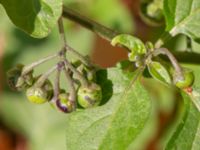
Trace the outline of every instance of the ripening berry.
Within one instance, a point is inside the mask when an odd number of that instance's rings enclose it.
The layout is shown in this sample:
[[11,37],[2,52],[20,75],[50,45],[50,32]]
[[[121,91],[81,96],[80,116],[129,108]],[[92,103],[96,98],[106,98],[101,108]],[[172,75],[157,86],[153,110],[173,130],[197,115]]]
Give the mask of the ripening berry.
[[89,86],[85,87],[86,86],[81,86],[78,90],[77,96],[78,98],[78,103],[84,108],[88,108],[99,105],[100,101],[101,103],[102,97],[102,91],[100,86],[94,83],[91,83]]

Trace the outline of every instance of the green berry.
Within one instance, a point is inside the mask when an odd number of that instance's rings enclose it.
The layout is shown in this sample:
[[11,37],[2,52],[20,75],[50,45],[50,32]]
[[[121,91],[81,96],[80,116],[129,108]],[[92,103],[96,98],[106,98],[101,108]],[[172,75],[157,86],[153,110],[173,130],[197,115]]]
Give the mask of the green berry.
[[49,80],[48,79],[42,87],[36,87],[34,86],[27,89],[26,94],[27,97],[30,102],[38,104],[41,104],[51,100],[53,93],[52,86]]
[[84,108],[88,108],[99,105],[100,101],[101,103],[102,97],[102,91],[100,86],[94,83],[92,83],[88,86],[81,86],[78,90],[77,96],[78,98],[78,103]]
[[46,91],[44,89],[36,87],[32,87],[28,89],[27,88],[26,95],[29,101],[33,103],[39,104],[46,103],[44,102],[48,101],[48,95]]
[[194,75],[192,71],[188,69],[184,69],[183,72],[184,79],[182,81],[181,79],[177,79],[177,77],[174,78],[174,82],[177,87],[181,89],[183,89],[189,87],[193,84],[194,80]]

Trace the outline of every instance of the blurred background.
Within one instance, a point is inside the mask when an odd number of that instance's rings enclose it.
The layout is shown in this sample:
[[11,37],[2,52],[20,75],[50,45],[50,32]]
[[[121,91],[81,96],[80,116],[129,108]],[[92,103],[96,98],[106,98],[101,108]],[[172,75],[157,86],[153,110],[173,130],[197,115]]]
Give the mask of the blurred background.
[[[57,27],[55,27],[49,36],[43,39],[36,39],[32,38],[25,33],[15,27],[8,18],[4,9],[0,5],[0,83],[0,150],[65,150],[65,119],[66,115],[55,111],[47,104],[37,106],[30,103],[25,98],[24,93],[11,91],[7,86],[5,72],[18,63],[28,64],[41,58],[54,53],[60,49],[60,39]],[[106,26],[122,33],[130,33],[140,38],[144,41],[150,40],[154,43],[164,30],[164,24],[159,26],[154,27],[146,24],[140,13],[140,4],[139,0],[64,0],[65,5]],[[179,97],[176,92],[162,85],[151,79],[144,78],[143,82],[145,86],[149,91],[152,98],[152,113],[150,116],[148,124],[138,138],[130,146],[130,150],[151,150],[162,149],[163,144],[170,134],[170,129],[173,125],[173,121],[177,116],[176,109]],[[115,66],[116,62],[127,58],[127,54],[124,49],[110,46],[110,43],[100,38],[91,32],[76,24],[66,19],[64,23],[66,31],[67,41],[69,45],[84,55],[89,55],[94,63],[104,68]],[[170,47],[174,49],[183,49],[185,45],[184,43],[185,37],[179,36],[175,40],[171,41]],[[42,65],[36,70],[36,74],[51,66],[53,62]]]

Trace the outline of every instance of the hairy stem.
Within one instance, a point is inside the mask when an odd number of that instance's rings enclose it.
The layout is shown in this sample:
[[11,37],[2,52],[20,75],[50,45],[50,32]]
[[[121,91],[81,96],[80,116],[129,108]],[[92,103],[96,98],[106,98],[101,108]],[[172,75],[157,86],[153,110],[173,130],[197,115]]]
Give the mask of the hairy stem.
[[109,41],[110,41],[118,34],[117,32],[110,29],[84,16],[65,6],[63,8],[63,17],[70,19],[70,20],[75,22],[88,29],[95,33],[101,37]]

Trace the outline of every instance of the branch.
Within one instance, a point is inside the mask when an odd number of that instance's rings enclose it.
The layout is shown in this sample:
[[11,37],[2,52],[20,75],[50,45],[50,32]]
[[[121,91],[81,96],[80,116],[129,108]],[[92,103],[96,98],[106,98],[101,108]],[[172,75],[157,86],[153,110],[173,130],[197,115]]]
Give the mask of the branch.
[[76,12],[73,10],[65,6],[63,6],[63,17],[64,17],[70,20],[75,22],[80,25],[90,30],[98,35],[103,38],[109,41],[111,41],[115,36],[119,34],[118,32],[117,34],[117,32],[110,29],[94,21],[84,16],[83,16],[77,12]]

